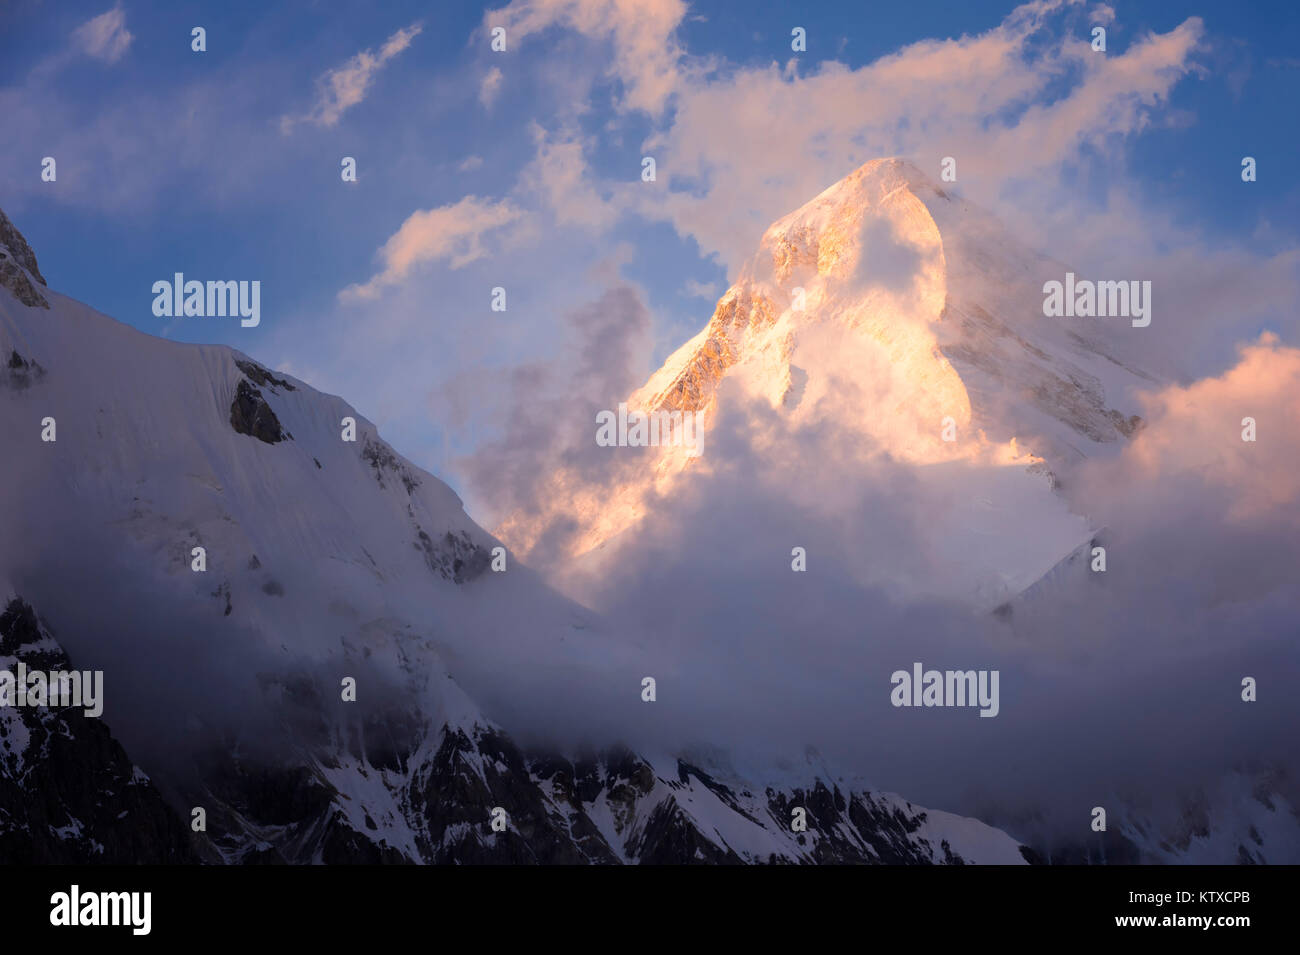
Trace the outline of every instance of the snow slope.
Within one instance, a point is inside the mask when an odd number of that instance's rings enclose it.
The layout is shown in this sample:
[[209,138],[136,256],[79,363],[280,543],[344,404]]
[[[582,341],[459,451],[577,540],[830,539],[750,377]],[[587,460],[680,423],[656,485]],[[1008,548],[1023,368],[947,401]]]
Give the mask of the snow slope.
[[[654,512],[654,496],[670,496],[714,467],[707,432],[725,406],[773,408],[790,436],[815,436],[843,470],[839,482],[852,486],[871,459],[883,457],[911,466],[914,479],[945,506],[941,520],[924,527],[918,544],[938,571],[916,580],[888,574],[867,581],[906,598],[933,596],[988,610],[1025,589],[1091,536],[1092,528],[1053,492],[1058,475],[1083,458],[1115,447],[1139,425],[1130,393],[1152,379],[1122,362],[1125,335],[1142,333],[1121,319],[1046,319],[1042,307],[1044,281],[1064,278],[1065,268],[1021,245],[990,215],[942,189],[905,160],[887,159],[868,163],[768,228],[755,255],[719,301],[710,322],[626,400],[632,410],[705,412],[705,453],[694,459],[678,448],[661,448],[633,478],[596,486],[577,471],[561,468],[549,480],[549,510],[509,515],[496,532],[525,556],[556,526],[572,521],[576,528],[565,555],[579,568],[560,584],[581,593],[581,575],[597,575],[635,528]],[[758,460],[774,463],[803,451],[753,418],[749,440]]]
[[[399,456],[356,409],[226,347],[184,345],[147,336],[46,288],[26,242],[0,213],[0,426],[6,461],[0,476],[0,577],[27,598],[81,667],[105,670],[105,721],[187,819],[191,806],[205,807],[209,827],[194,849],[206,859],[234,862],[690,862],[694,861],[1023,862],[1017,841],[976,821],[928,811],[810,767],[801,782],[722,781],[671,754],[648,759],[619,748],[585,755],[534,746],[524,751],[468,689],[525,686],[532,668],[543,666],[594,679],[627,672],[635,640],[547,587],[510,555],[505,573],[490,568],[497,540],[473,523],[449,487]],[[790,806],[808,808],[808,833],[790,830]],[[510,824],[499,833],[488,824],[493,808],[505,808]],[[355,419],[356,441],[343,440],[346,418]],[[356,679],[355,705],[340,689]]]

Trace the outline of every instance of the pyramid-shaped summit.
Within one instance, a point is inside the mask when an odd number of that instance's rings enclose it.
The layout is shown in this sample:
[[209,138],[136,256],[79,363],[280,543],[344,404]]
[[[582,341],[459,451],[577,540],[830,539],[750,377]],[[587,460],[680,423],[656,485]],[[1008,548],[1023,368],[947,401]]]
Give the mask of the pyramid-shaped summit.
[[668,359],[631,401],[650,409],[709,409],[720,380],[733,368],[763,356],[774,404],[795,407],[793,388],[802,376],[790,372],[791,363],[811,375],[817,367],[793,360],[808,327],[832,322],[885,346],[896,370],[916,385],[907,402],[926,411],[924,430],[931,430],[929,413],[943,406],[949,415],[969,414],[969,422],[994,440],[1015,439],[1062,468],[1128,436],[1136,425],[1130,392],[1154,379],[1124,358],[1126,329],[1097,323],[1069,325],[1043,317],[1042,282],[1062,275],[1066,267],[1020,242],[991,214],[941,187],[909,160],[890,158],[870,161],[774,223],[762,235],[758,249],[720,300],[707,326]]
[[[868,447],[914,466],[990,460],[1031,469],[1048,488],[1079,461],[1118,448],[1139,424],[1135,391],[1153,380],[1126,359],[1126,337],[1141,330],[1090,322],[1068,324],[1043,315],[1042,286],[1067,268],[1021,242],[993,215],[940,186],[907,159],[888,158],[869,161],[768,227],[702,330],[674,352],[640,389],[624,399],[631,410],[702,415],[706,435],[725,408],[721,395],[772,409],[791,430],[842,437],[835,447]],[[592,554],[651,514],[654,500],[709,466],[709,452],[700,457],[663,447],[630,478],[623,467],[614,485],[593,486],[586,476],[561,470],[554,475],[548,512],[510,514],[497,531],[525,555],[552,527],[572,527],[570,557]],[[1077,546],[1072,527],[1061,534],[1062,554]],[[1003,576],[1020,581],[1030,572],[1018,569]]]

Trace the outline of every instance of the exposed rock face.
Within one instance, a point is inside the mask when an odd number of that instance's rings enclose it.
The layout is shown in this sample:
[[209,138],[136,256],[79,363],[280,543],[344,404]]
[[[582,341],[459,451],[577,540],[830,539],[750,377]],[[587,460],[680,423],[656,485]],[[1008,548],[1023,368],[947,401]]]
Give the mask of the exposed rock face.
[[0,380],[15,390],[22,390],[44,377],[46,371],[39,363],[32,359],[26,359],[15,350],[11,349],[9,358],[0,371]]
[[4,212],[0,209],[0,243],[14,260],[42,285],[46,285],[46,281],[40,272],[34,253],[22,235],[12,223]]
[[16,265],[4,251],[0,249],[0,285],[10,290],[21,303],[30,307],[49,307],[48,301],[33,284],[27,273]]
[[[196,862],[199,858],[187,827],[150,780],[129,758],[101,718],[86,716],[82,707],[0,706],[0,862],[7,864],[167,864]],[[0,668],[14,673],[19,661],[34,671],[71,671],[72,665],[55,639],[44,629],[31,606],[14,597],[0,615]]]
[[454,534],[449,531],[445,533],[440,546],[417,524],[417,545],[424,553],[426,562],[430,569],[447,579],[461,584],[480,576],[490,565],[490,556],[485,548],[474,543],[465,532]]
[[378,439],[366,437],[361,449],[361,457],[373,468],[377,482],[381,488],[386,488],[385,475],[398,480],[409,494],[421,485],[418,477],[400,461],[398,456],[388,444]]
[[[367,752],[367,758],[338,754],[299,765],[255,766],[222,755],[207,771],[208,790],[193,799],[214,807],[214,840],[227,862],[491,864],[949,864],[1033,861],[1032,854],[1001,833],[973,821],[925,811],[891,795],[850,790],[816,778],[806,788],[753,790],[738,783],[729,784],[682,760],[673,760],[665,773],[624,748],[574,761],[555,754],[527,754],[501,730],[481,722],[443,726],[426,738],[401,716],[394,723],[371,727],[374,738],[409,743]],[[796,833],[790,827],[793,806],[806,809],[809,831]],[[368,781],[361,789],[354,785],[358,776]],[[498,809],[501,829],[491,826]]]
[[646,406],[652,410],[673,410],[690,411],[705,410],[711,403],[715,389],[727,370],[743,357],[743,342],[748,332],[766,330],[772,326],[779,311],[765,294],[746,288],[733,288],[718,303],[704,339],[681,370],[666,387],[647,399]]
[[239,382],[231,408],[230,417],[231,424],[238,433],[250,435],[270,445],[293,437],[282,428],[277,417],[259,389],[265,388],[277,395],[280,388],[290,392],[297,390],[288,380],[277,377],[267,369],[250,360],[235,358],[235,366],[247,377]]
[[276,377],[273,373],[254,362],[240,359],[236,359],[235,364],[252,382],[259,386],[268,387],[272,389],[283,388],[289,391],[296,391],[296,386],[284,379]]
[[238,385],[235,398],[231,406],[230,421],[235,431],[254,437],[268,444],[274,444],[284,440],[286,436],[274,412],[263,397],[260,391],[246,380],[241,380]]
[[[995,380],[1006,375],[1010,367],[1015,369],[1017,394],[1024,403],[1067,426],[1070,430],[1099,445],[1132,436],[1141,418],[1136,415],[1128,416],[1109,406],[1105,388],[1097,377],[1078,368],[1064,365],[978,305],[949,301],[943,317],[958,333],[943,345],[943,352],[958,368],[978,370]],[[1017,356],[1013,364],[1007,353]]]
[[0,285],[12,292],[18,300],[27,306],[49,308],[49,303],[34,283],[45,286],[46,282],[39,270],[35,256],[25,239],[4,213],[0,209]]
[[469,534],[463,530],[456,533],[447,531],[437,540],[422,526],[416,515],[412,495],[422,486],[420,478],[387,443],[378,438],[367,435],[362,442],[360,456],[371,468],[379,488],[386,491],[401,486],[409,500],[406,509],[415,537],[413,547],[422,553],[426,566],[444,579],[461,584],[480,576],[490,565],[490,555],[486,548],[472,540]]

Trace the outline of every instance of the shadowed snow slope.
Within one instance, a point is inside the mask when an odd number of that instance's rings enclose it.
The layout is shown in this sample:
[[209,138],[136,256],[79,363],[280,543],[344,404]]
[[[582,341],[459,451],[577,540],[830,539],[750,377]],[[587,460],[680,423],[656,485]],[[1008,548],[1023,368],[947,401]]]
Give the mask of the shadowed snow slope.
[[[699,861],[1022,862],[1017,841],[974,820],[925,810],[809,762],[786,780],[756,779],[672,754],[647,757],[607,741],[587,751],[572,741],[587,731],[644,720],[635,638],[548,588],[510,555],[503,573],[492,567],[497,541],[472,522],[448,486],[399,456],[348,403],[270,370],[229,348],[177,344],[142,334],[44,287],[27,244],[3,219],[5,286],[0,292],[0,423],[6,463],[0,481],[0,578],[29,638],[105,674],[104,720],[186,820],[196,805],[207,810],[207,832],[193,837],[193,851],[210,861],[373,862],[688,862]],[[543,676],[570,692],[578,726],[513,725],[496,717]],[[92,857],[107,838],[85,817],[74,832],[60,815],[16,852],[37,854],[66,843],[66,858]],[[41,781],[18,770],[39,758],[10,719],[0,789],[10,815]],[[88,765],[107,752],[109,782],[132,769],[120,750],[89,748]],[[144,828],[174,838],[177,820],[159,808]],[[807,832],[791,831],[793,807],[807,809]],[[136,842],[181,855],[159,836]],[[503,832],[489,825],[496,807],[506,810]],[[345,418],[355,419],[355,441],[344,441]]]

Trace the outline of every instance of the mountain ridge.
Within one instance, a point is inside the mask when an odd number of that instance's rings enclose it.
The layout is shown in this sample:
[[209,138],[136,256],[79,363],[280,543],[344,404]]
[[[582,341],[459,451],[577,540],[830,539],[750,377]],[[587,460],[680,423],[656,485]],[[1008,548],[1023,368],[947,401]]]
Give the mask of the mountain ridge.
[[[47,289],[42,304],[24,301],[26,286],[42,286],[6,242],[12,270],[0,304],[0,419],[7,449],[0,556],[0,594],[33,641],[106,673],[106,721],[69,732],[87,785],[67,792],[68,806],[93,806],[138,765],[150,777],[149,796],[123,824],[74,811],[77,827],[53,816],[6,845],[10,860],[344,863],[723,863],[1025,863],[1043,859],[1007,833],[971,818],[924,808],[807,758],[778,773],[735,772],[719,759],[609,747],[586,753],[517,742],[462,686],[475,645],[514,654],[489,679],[526,681],[530,664],[600,658],[635,700],[638,661],[598,615],[547,588],[511,554],[505,575],[483,567],[483,555],[500,542],[472,521],[452,489],[398,455],[350,405],[226,347],[184,345],[152,338]],[[1245,861],[1267,861],[1264,839],[1285,849],[1287,802],[1270,789],[1248,789],[1232,828],[1211,833],[1204,804],[1188,808],[1170,837],[1152,820],[1120,821],[1085,848],[1057,851],[1051,861],[1178,861],[1186,855],[1216,859],[1243,839]],[[0,774],[0,810],[20,819],[32,797],[20,774]],[[175,727],[176,762],[142,728]],[[208,831],[176,837],[193,807],[205,808]],[[357,677],[360,705],[339,701],[339,678]],[[356,417],[358,442],[341,441],[341,418]],[[58,419],[58,441],[42,442],[42,419]],[[795,808],[807,810],[807,832],[789,825]],[[194,547],[206,548],[207,570],[192,570]],[[96,846],[153,846],[105,856]],[[490,827],[497,808],[505,810],[506,830]],[[4,734],[10,761],[19,736]],[[226,724],[230,709],[254,714]],[[35,613],[58,619],[55,633]],[[529,642],[501,642],[523,632]]]
[[[552,592],[510,554],[507,573],[490,571],[485,555],[500,543],[471,520],[451,488],[398,455],[348,403],[226,347],[184,345],[147,336],[50,290],[43,306],[23,300],[30,249],[18,260],[14,228],[5,243],[16,269],[0,298],[0,352],[8,359],[0,387],[0,419],[13,462],[3,477],[6,513],[0,564],[9,592],[51,618],[78,664],[105,670],[107,718],[124,746],[164,783],[175,815],[203,807],[208,825],[187,850],[212,862],[1025,862],[1019,842],[975,820],[913,806],[905,800],[805,767],[800,785],[763,785],[671,755],[649,758],[615,747],[585,757],[519,745],[463,690],[450,671],[511,646],[522,671],[531,657],[601,662],[607,673],[627,673],[635,658],[593,613]],[[807,802],[808,832],[791,830],[790,809]],[[339,680],[355,679],[358,704],[340,698]],[[356,442],[342,440],[347,417],[355,418]],[[47,418],[58,423],[54,441],[41,440]],[[490,827],[497,808],[505,810],[506,830]]]

